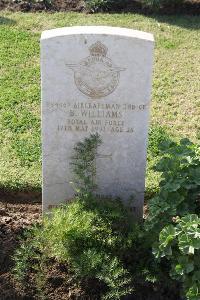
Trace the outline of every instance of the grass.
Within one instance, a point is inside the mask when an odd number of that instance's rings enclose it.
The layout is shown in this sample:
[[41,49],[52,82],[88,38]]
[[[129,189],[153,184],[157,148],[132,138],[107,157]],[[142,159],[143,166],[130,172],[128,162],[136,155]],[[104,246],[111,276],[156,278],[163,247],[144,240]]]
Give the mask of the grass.
[[[126,27],[154,33],[156,43],[152,103],[151,125],[155,141],[151,141],[150,146],[153,142],[154,151],[150,152],[149,167],[154,161],[155,144],[162,138],[162,132],[175,138],[188,137],[194,141],[200,138],[200,91],[199,87],[200,67],[199,45],[200,31],[200,17],[190,16],[144,16],[137,14],[102,14],[90,15],[74,13],[14,13],[3,11],[0,15],[0,108],[0,188],[11,190],[41,189],[41,156],[40,125],[40,64],[39,43],[40,35],[43,30],[59,27],[79,25],[105,25]],[[147,177],[147,190],[152,191],[158,183],[148,168]]]

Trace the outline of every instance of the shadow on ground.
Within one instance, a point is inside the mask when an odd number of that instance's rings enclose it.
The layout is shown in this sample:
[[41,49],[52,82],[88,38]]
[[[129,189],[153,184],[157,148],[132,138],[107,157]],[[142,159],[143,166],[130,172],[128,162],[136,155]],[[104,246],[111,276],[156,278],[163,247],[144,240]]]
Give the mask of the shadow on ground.
[[200,28],[200,16],[184,15],[177,15],[169,16],[165,15],[151,14],[153,15],[149,15],[149,17],[155,20],[160,23],[167,23],[171,25],[188,29],[199,30]]
[[12,25],[16,24],[16,21],[11,19],[0,16],[0,25]]
[[28,204],[41,203],[42,201],[42,194],[41,190],[37,189],[35,189],[32,187],[27,187],[27,188],[21,191],[17,190],[11,190],[3,188],[0,188],[0,201],[3,203],[15,203]]
[[111,14],[122,13],[137,14],[151,18],[161,23],[165,23],[179,27],[190,29],[198,30],[200,27],[200,0],[189,0],[181,5],[177,6],[173,6],[173,5],[163,8],[156,12],[151,9],[147,7],[143,7],[141,3],[137,1],[131,1],[129,5],[125,9],[112,11]]

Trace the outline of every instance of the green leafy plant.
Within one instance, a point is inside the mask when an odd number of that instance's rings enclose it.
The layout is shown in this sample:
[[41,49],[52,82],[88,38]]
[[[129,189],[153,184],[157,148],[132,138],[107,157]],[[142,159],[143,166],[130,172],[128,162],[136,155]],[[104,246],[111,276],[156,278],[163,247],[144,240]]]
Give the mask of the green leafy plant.
[[[199,207],[200,184],[200,146],[194,144],[187,139],[182,139],[179,143],[167,141],[161,145],[161,149],[162,157],[154,168],[156,172],[162,172],[160,184],[160,189],[157,195],[151,199],[148,203],[149,214],[145,223],[145,227],[147,231],[151,230],[156,235],[163,227],[172,222],[172,218],[177,216],[181,217],[189,213],[199,213],[200,205]],[[153,233],[151,238],[154,239]]]
[[[157,260],[157,268],[162,272],[169,273],[172,279],[176,279],[183,284],[183,294],[188,300],[199,299],[199,282],[200,278],[199,269],[199,248],[200,244],[199,225],[199,220],[198,216],[200,207],[199,203],[200,197],[200,146],[194,144],[187,139],[183,139],[178,143],[168,140],[160,145],[160,149],[162,156],[154,168],[156,171],[161,172],[161,179],[159,193],[148,202],[149,214],[145,222],[145,228],[147,233],[146,237],[151,245],[159,236],[159,241],[153,248],[153,252]],[[165,258],[168,258],[168,264],[165,263]]]
[[160,146],[163,142],[170,141],[170,139],[169,135],[164,127],[157,125],[153,125],[152,127],[151,125],[149,132],[148,149],[148,154],[152,156],[157,156],[161,153],[160,148]]
[[187,299],[192,300],[196,300],[200,299],[200,218],[195,214],[189,214],[181,218],[176,218],[174,226],[171,224],[163,228],[159,235],[159,242],[154,248],[154,254],[156,258],[160,260],[166,258],[170,261],[171,267],[170,275],[174,279],[183,282],[184,293]]

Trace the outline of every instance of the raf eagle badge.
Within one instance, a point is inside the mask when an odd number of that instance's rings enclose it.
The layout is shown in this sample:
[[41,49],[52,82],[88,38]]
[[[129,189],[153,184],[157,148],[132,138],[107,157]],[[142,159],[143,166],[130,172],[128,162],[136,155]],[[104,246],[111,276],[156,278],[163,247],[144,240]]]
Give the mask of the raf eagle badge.
[[67,66],[71,68],[74,72],[74,80],[77,87],[82,93],[94,99],[98,99],[106,96],[112,93],[117,87],[119,83],[120,76],[120,72],[125,70],[124,68],[120,68],[115,66],[110,58],[106,57],[108,49],[102,43],[98,41],[89,48],[90,54],[87,58],[81,60],[79,64],[67,64]]

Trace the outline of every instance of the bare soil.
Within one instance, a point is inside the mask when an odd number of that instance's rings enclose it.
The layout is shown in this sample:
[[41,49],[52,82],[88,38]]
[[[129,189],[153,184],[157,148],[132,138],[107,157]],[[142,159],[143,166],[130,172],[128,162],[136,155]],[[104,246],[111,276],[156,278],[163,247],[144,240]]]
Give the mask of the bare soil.
[[19,243],[19,239],[24,230],[29,227],[36,222],[40,222],[41,218],[41,204],[34,204],[8,203],[1,200],[0,203],[0,300],[28,299],[32,299],[30,297],[28,298],[24,295],[20,295],[15,287],[15,283],[12,276],[11,270],[13,266],[12,256],[16,248]]
[[20,11],[24,12],[33,11],[44,11],[42,10],[51,11],[79,11],[79,12],[84,10],[84,1],[82,0],[53,0],[51,5],[49,5],[47,1],[40,1],[33,3],[33,1],[29,0],[0,0],[0,10],[3,9],[7,9],[11,11]]
[[[71,11],[84,12],[88,12],[86,9],[84,0],[52,0],[51,4],[48,4],[48,1],[43,0],[39,1],[23,0],[0,0],[0,10],[6,9],[12,11],[20,11],[24,12],[33,11]],[[200,0],[185,0],[183,4],[177,5],[170,5],[166,7],[160,9],[158,13],[171,15],[172,14],[179,14],[196,15],[200,15]],[[155,12],[141,4],[141,0],[129,0],[128,4],[114,7],[112,12],[118,12],[116,13],[125,12],[129,12],[147,14],[151,14]]]

